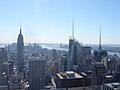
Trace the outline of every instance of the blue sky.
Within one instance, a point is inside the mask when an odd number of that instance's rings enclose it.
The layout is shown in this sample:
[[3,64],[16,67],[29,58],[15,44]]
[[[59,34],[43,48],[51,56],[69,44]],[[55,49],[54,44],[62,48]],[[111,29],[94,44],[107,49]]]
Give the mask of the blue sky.
[[98,43],[100,27],[101,27],[102,31],[102,43],[107,44],[120,44],[120,0],[0,0],[0,42],[4,43],[9,42],[16,42],[17,40],[17,35],[19,34],[20,24],[22,27],[22,32],[24,36],[24,41],[28,43],[29,42],[37,42],[42,43],[40,42],[59,43],[68,43],[69,36],[71,35],[72,25],[72,18],[74,18],[75,30],[75,38],[84,44],[93,44]]

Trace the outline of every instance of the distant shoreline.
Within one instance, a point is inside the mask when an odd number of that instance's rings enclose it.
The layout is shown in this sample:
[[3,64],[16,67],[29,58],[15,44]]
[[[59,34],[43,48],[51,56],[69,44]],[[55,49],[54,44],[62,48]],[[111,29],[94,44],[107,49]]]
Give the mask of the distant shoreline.
[[[25,43],[25,46],[32,45],[32,46],[37,45],[39,45],[43,47],[41,48],[46,48],[52,50],[52,49],[63,50],[68,51],[68,44],[64,44],[60,43],[61,44],[57,44],[53,43],[55,44],[49,43],[44,44],[46,43]],[[120,47],[117,43],[117,45],[113,44],[115,45],[111,44],[109,45],[102,45],[102,49],[107,51],[108,53],[108,54],[112,55],[117,54],[119,57],[120,55]],[[96,50],[98,50],[98,45],[96,44],[97,45],[93,44],[89,44],[87,45],[82,45],[85,46],[90,46],[93,51]],[[6,46],[7,45],[16,45],[16,43],[10,43],[4,44],[6,43],[0,43],[0,46],[1,48]]]

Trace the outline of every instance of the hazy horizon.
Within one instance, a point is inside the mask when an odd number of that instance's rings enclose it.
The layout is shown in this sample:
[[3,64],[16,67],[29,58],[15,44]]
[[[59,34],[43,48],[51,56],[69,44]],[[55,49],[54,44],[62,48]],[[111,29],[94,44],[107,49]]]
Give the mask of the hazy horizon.
[[[35,41],[31,42],[24,42],[24,44],[30,44],[28,43],[32,44],[36,44],[34,43],[39,44],[69,44],[69,39],[68,37],[68,42],[33,42]],[[87,45],[99,45],[99,41],[98,43],[87,43],[81,42],[78,40],[80,44]],[[120,43],[100,43],[103,45],[120,45]],[[10,44],[17,43],[17,38],[15,42],[1,42],[0,40],[0,44]]]

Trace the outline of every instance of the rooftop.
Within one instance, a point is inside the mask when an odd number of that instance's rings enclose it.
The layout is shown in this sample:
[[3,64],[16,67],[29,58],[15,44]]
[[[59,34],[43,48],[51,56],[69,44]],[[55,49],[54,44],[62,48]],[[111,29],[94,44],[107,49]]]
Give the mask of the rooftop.
[[116,90],[120,90],[120,83],[109,83],[104,85],[107,86],[113,89],[114,88]]
[[67,72],[63,72],[57,73],[57,76],[61,79],[71,79],[80,78],[84,78],[82,76],[75,72],[71,71],[65,71]]
[[96,62],[94,63],[96,67],[105,67],[103,62]]

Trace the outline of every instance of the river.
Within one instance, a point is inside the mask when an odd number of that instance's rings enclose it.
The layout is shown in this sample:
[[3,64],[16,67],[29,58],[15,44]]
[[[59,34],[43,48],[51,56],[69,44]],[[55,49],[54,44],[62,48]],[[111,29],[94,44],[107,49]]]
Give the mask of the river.
[[[41,48],[46,48],[50,50],[55,49],[59,50],[63,50],[68,51],[68,48],[61,48],[59,44],[47,45],[49,44],[38,44],[43,47]],[[112,55],[117,54],[119,57],[120,55],[120,53],[118,52],[108,52],[108,55]],[[5,44],[4,43],[0,43],[0,47],[5,47]]]

